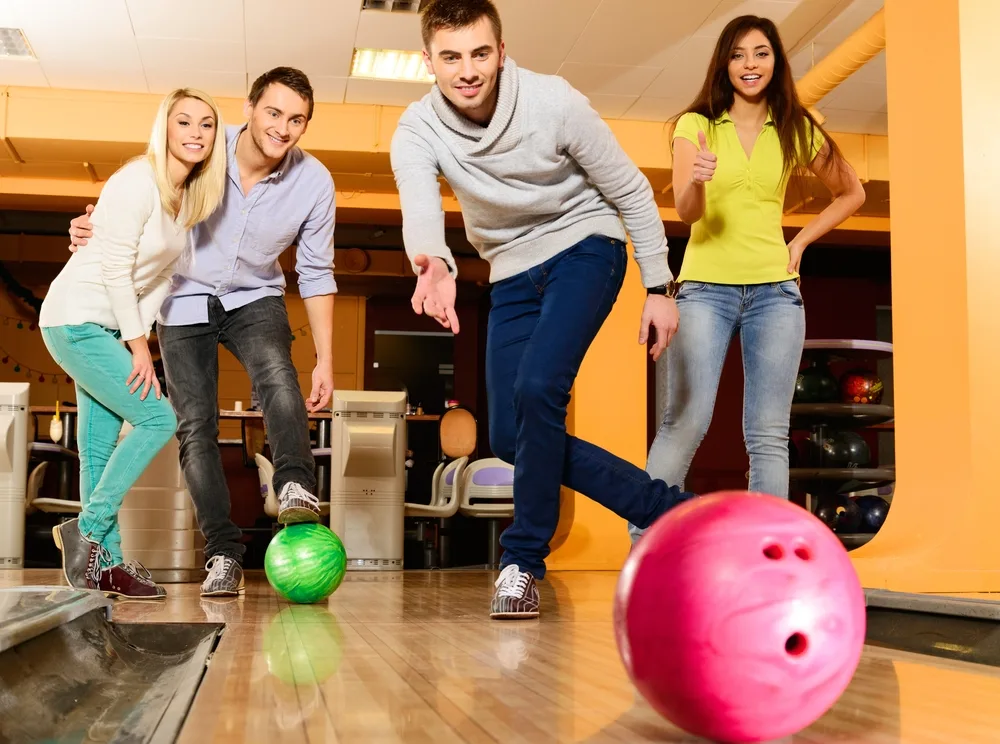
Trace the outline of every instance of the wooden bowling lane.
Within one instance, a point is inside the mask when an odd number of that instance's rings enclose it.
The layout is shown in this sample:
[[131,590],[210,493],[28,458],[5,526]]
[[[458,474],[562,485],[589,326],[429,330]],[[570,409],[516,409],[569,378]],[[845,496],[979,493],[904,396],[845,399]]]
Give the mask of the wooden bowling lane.
[[[487,572],[409,572],[378,575],[351,574],[329,602],[320,606],[291,606],[276,599],[261,572],[248,572],[247,596],[228,600],[201,599],[196,585],[169,585],[165,602],[116,602],[115,622],[219,622],[227,624],[178,741],[182,744],[263,742],[363,742],[367,743],[534,742],[697,742],[664,721],[634,693],[618,658],[609,617],[616,574],[608,572],[554,572],[541,585],[543,617],[535,622],[494,622],[486,614],[495,574]],[[1000,669],[868,646],[851,686],[832,710],[809,729],[782,741],[796,744],[928,742],[996,742],[1000,713],[993,712],[1000,695]],[[0,571],[0,586],[63,583],[56,571]]]

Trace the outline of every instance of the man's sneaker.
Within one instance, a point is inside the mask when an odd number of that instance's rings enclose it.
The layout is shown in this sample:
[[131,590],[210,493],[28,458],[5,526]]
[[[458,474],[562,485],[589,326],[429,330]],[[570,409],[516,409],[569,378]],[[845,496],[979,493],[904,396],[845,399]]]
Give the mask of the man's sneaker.
[[308,522],[318,522],[320,518],[319,502],[317,497],[295,482],[288,482],[282,489],[279,495],[279,508],[278,523],[283,524],[292,524]]
[[52,527],[52,532],[55,543],[62,554],[62,565],[64,576],[70,586],[79,589],[98,589],[100,574],[100,562],[102,554],[107,554],[100,545],[86,538],[80,531],[78,517]]
[[239,563],[231,557],[220,555],[216,555],[209,559],[206,565],[208,575],[201,587],[201,596],[237,596],[245,593],[243,570]]
[[130,599],[161,599],[166,597],[166,590],[152,581],[150,572],[137,561],[124,562],[103,570],[100,577],[99,587],[106,595]]
[[495,583],[496,589],[492,602],[490,617],[496,619],[525,619],[539,617],[539,595],[535,579],[531,573],[521,571],[517,566],[512,564],[506,567],[500,574]]

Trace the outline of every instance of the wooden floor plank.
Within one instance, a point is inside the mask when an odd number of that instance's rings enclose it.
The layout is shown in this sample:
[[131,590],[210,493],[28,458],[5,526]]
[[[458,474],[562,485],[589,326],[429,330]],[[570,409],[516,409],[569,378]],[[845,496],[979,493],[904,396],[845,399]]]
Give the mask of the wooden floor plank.
[[[112,618],[118,622],[222,623],[226,626],[178,741],[182,744],[256,742],[402,744],[581,742],[698,742],[663,720],[635,692],[617,655],[610,615],[617,575],[609,572],[555,572],[540,583],[543,617],[525,622],[490,621],[487,611],[496,573],[481,571],[398,572],[391,574],[350,574],[334,596],[318,606],[298,606],[279,601],[261,572],[249,571],[246,596],[235,599],[202,599],[196,585],[168,585],[168,599],[160,602],[116,602]],[[995,742],[1000,728],[1000,669],[867,646],[854,680],[834,708],[808,729],[786,740],[795,744]],[[64,584],[59,571],[0,571],[0,586]]]

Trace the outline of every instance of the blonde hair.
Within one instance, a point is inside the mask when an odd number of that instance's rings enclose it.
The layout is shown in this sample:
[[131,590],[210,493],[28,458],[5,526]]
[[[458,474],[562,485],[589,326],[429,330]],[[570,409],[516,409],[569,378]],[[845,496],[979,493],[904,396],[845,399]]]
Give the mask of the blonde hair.
[[[171,92],[162,100],[154,122],[146,156],[152,165],[162,205],[167,213],[177,216],[179,210],[183,215],[183,224],[188,229],[208,218],[223,201],[227,166],[226,133],[220,110],[214,100],[207,94],[199,90],[190,88],[179,88]],[[175,187],[168,174],[168,119],[175,104],[185,98],[197,99],[211,108],[216,121],[215,137],[209,157],[194,167],[181,188]]]

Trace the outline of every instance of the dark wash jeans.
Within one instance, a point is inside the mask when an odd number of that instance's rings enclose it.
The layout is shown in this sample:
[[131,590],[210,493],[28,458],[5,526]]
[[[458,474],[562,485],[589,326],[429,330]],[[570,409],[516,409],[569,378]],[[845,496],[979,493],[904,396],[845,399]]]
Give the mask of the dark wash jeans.
[[283,298],[268,296],[227,313],[218,298],[208,298],[208,322],[194,325],[157,327],[169,398],[178,418],[177,436],[180,447],[180,459],[186,482],[196,508],[199,526],[206,540],[205,558],[222,554],[240,561],[245,551],[239,527],[231,520],[231,503],[218,443],[218,345],[221,341],[247,371],[262,408],[275,471],[272,485],[278,494],[287,482],[297,482],[312,493],[316,486],[307,415],[296,369],[291,358],[292,335]]
[[601,236],[591,236],[547,261],[523,273],[496,283],[492,288],[487,343],[487,385],[490,414],[490,441],[494,455],[514,466],[514,522],[501,536],[502,566],[513,564],[539,578],[544,577],[546,556],[559,519],[560,483],[589,497],[632,523],[647,527],[671,507],[693,495],[650,477],[644,470],[566,432],[565,421],[570,392],[586,352],[612,308],[623,283],[628,259],[625,243]]

